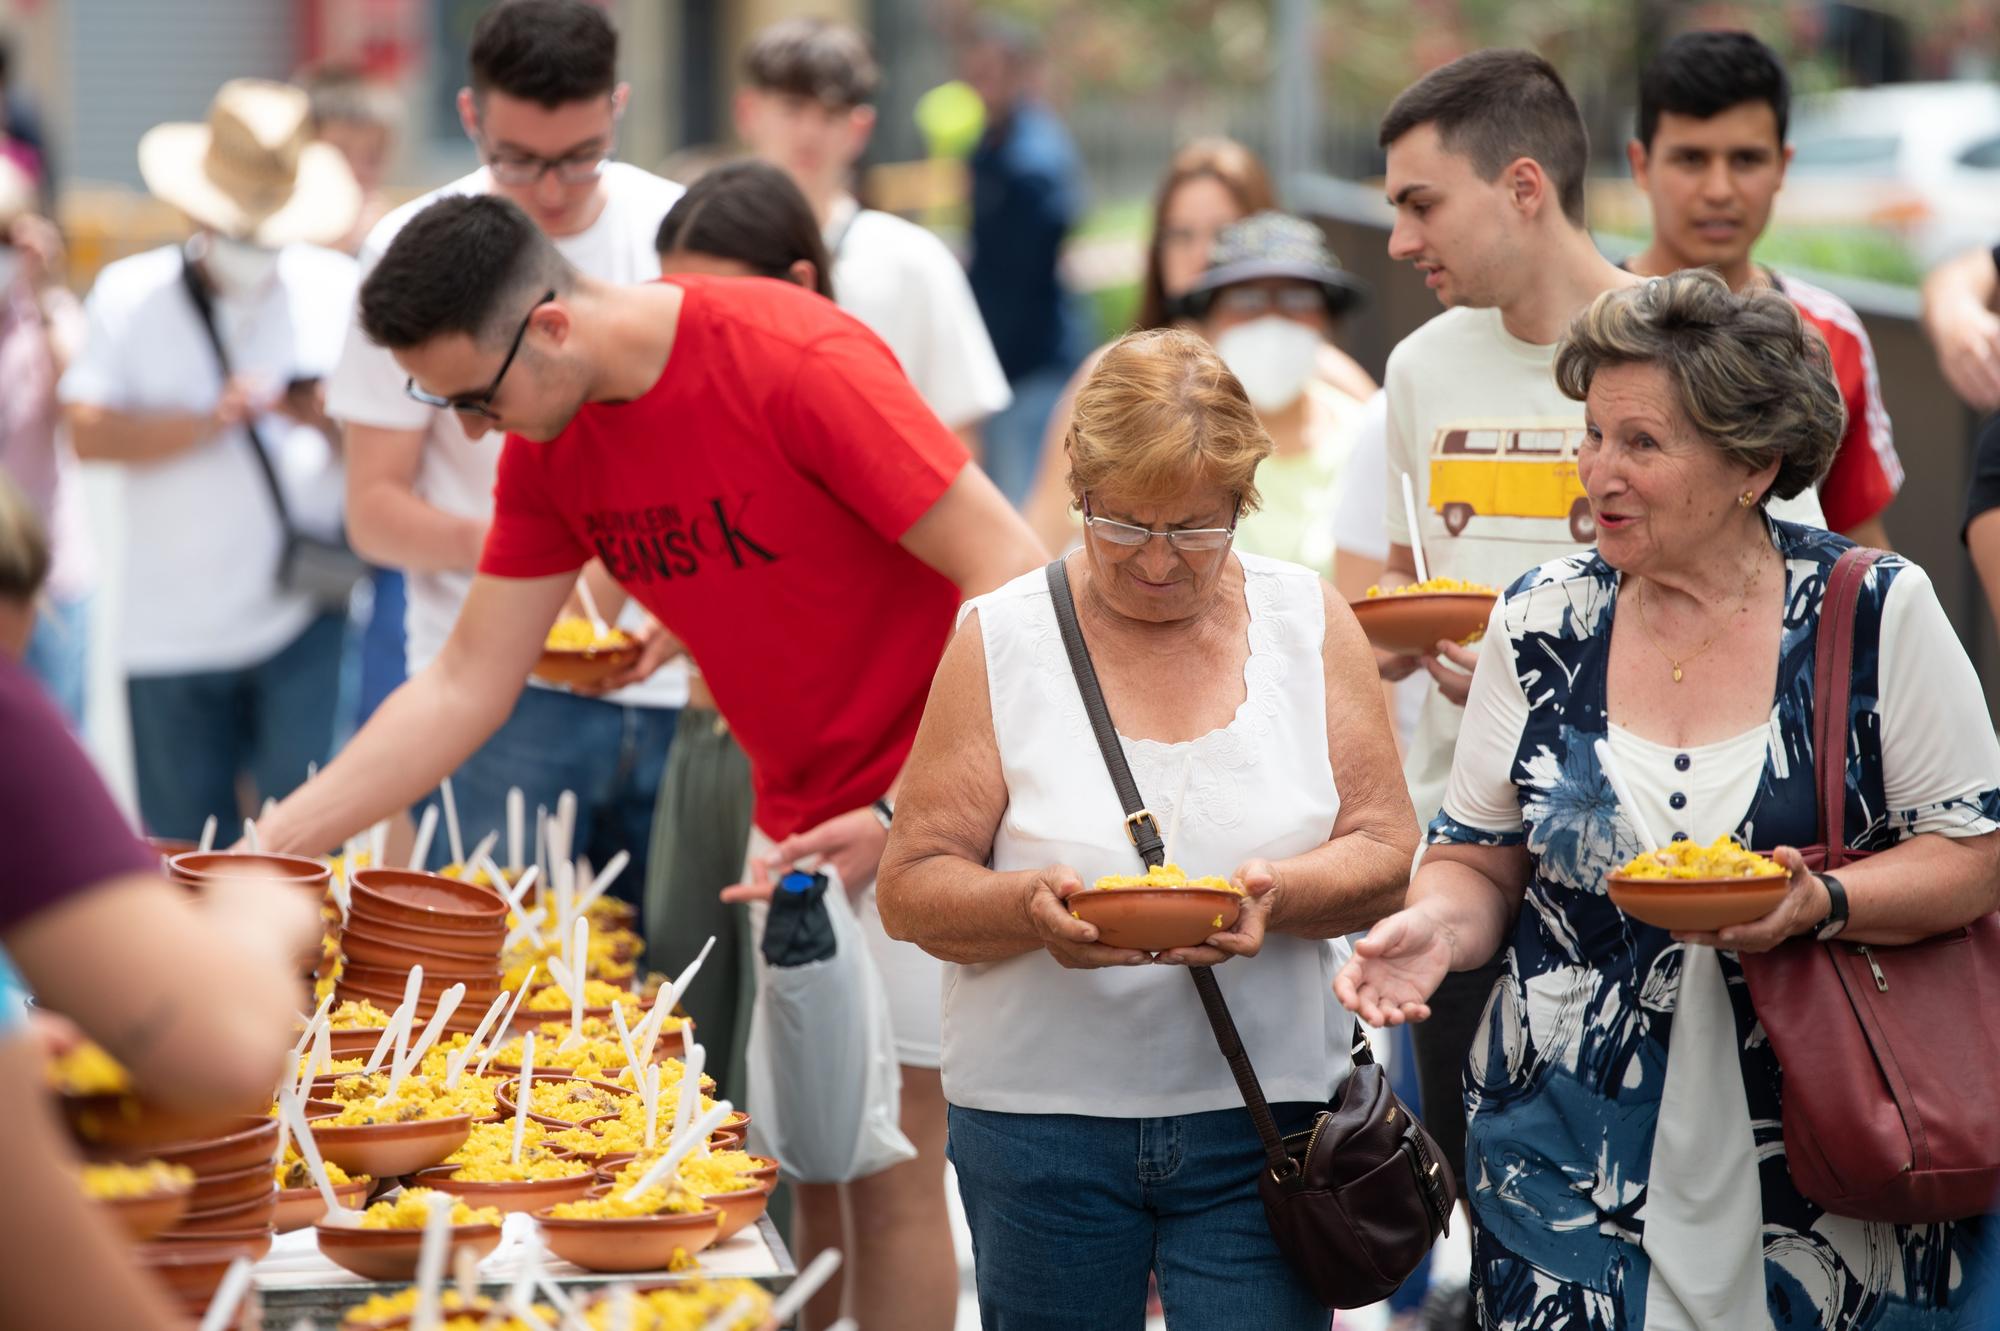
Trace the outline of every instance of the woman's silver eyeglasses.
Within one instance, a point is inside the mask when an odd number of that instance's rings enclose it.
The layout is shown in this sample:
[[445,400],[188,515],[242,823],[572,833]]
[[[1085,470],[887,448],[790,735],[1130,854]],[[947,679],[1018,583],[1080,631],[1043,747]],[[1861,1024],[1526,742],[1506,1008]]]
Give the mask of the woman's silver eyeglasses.
[[1230,544],[1240,514],[1241,500],[1237,500],[1228,527],[1157,530],[1096,516],[1091,513],[1089,495],[1083,495],[1083,519],[1087,529],[1097,537],[1113,545],[1130,548],[1142,547],[1155,537],[1165,538],[1174,549],[1184,552],[1213,552]]

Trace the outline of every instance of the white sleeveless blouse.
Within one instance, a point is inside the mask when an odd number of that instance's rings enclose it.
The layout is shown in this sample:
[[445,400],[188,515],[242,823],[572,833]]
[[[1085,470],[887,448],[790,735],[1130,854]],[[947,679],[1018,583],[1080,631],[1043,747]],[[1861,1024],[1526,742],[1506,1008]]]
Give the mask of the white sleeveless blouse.
[[[944,966],[943,1083],[950,1104],[990,1111],[1120,1117],[1161,1117],[1238,1107],[1243,1103],[1182,966],[1068,970],[1040,949],[1004,962]],[[1174,856],[1192,875],[1229,875],[1248,858],[1280,859],[1315,849],[1329,840],[1340,802],[1327,746],[1323,663],[1324,612],[1320,580],[1304,567],[1239,552],[1250,619],[1245,699],[1230,724],[1184,744],[1124,738],[1123,747],[1142,796],[1165,830],[1174,822],[1173,799],[1189,774]],[[1070,670],[1042,570],[968,603],[981,620],[993,721],[1010,800],[995,838],[991,868],[1010,872],[1067,863],[1089,884],[1101,875],[1142,871]],[[1324,1101],[1349,1069],[1353,1020],[1331,996],[1332,978],[1349,953],[1347,943],[1271,934],[1257,957],[1231,959],[1215,972],[1269,1101]]]

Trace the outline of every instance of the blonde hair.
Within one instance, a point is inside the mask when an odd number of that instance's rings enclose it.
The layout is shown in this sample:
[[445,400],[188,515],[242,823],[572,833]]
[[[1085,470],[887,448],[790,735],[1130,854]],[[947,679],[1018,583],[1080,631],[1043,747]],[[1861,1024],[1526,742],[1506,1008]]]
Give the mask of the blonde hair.
[[25,605],[36,599],[50,571],[51,555],[43,525],[24,495],[4,473],[0,471],[0,599]]
[[1127,333],[1106,351],[1077,395],[1067,440],[1070,490],[1076,502],[1087,492],[1110,486],[1123,498],[1162,503],[1208,483],[1238,496],[1242,514],[1255,511],[1261,502],[1254,481],[1257,466],[1274,448],[1239,382],[1206,340],[1180,329],[1168,328]]
[[1701,438],[1754,471],[1777,461],[1779,469],[1768,495],[1789,499],[1812,487],[1829,469],[1845,430],[1846,410],[1824,341],[1782,293],[1760,289],[1736,295],[1714,271],[1688,270],[1601,294],[1572,324],[1556,356],[1554,371],[1559,388],[1573,400],[1585,401],[1596,372],[1611,365],[1655,365],[1666,372],[1683,415]]

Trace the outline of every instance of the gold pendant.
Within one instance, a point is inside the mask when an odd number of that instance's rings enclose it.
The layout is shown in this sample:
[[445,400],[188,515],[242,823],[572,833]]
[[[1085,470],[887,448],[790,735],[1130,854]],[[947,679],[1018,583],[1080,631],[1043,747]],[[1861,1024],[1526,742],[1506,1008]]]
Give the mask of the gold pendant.
[[1683,677],[1683,673],[1682,669],[1678,664],[1674,664],[1672,670],[1672,676],[1673,682],[1678,683],[1682,681]]

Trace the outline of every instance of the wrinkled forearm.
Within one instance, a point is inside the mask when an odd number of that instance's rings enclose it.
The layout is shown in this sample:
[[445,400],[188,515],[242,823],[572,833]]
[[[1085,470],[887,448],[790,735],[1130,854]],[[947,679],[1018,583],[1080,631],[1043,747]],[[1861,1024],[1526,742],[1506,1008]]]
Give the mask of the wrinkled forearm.
[[1364,930],[1402,906],[1409,879],[1409,868],[1414,849],[1414,837],[1361,828],[1337,838],[1310,852],[1272,864],[1279,889],[1268,926],[1273,931],[1314,939],[1333,938]]
[[1043,944],[1030,922],[1026,904],[1036,875],[1032,872],[998,873],[947,850],[924,852],[902,845],[893,830],[877,880],[877,906],[884,927],[891,937],[914,944],[935,957],[962,965],[1002,961],[1039,949]]

